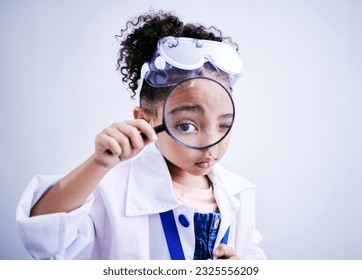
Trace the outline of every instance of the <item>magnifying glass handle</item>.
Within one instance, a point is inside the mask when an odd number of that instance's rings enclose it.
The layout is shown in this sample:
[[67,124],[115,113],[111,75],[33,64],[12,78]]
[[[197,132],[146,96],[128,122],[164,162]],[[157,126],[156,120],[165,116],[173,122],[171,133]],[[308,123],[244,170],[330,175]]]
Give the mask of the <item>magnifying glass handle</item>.
[[155,127],[154,128],[155,132],[158,133],[162,132],[166,130],[165,126],[163,123]]
[[[165,131],[165,125],[163,124],[161,124],[155,127],[154,128],[154,129],[156,133],[161,133],[159,132]],[[145,139],[148,137],[142,132],[140,133],[143,139]],[[112,155],[112,152],[110,150],[106,150],[106,153],[110,155]]]
[[[163,124],[161,124],[155,127],[154,128],[155,132],[158,133],[165,131],[165,125]],[[148,137],[142,132],[141,131],[141,135],[143,139],[145,139]]]

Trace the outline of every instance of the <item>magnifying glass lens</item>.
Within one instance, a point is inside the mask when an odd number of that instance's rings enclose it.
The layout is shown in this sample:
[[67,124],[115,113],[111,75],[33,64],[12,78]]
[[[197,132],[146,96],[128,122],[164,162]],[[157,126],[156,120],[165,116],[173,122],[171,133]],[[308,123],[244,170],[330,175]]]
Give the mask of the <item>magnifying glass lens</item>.
[[226,88],[216,81],[205,77],[199,77],[184,81],[176,86],[170,93],[164,104],[164,109],[163,113],[164,125],[169,135],[175,139],[179,143],[190,148],[199,149],[204,149],[214,145],[221,141],[227,135],[231,128],[234,120],[234,105],[231,97]]

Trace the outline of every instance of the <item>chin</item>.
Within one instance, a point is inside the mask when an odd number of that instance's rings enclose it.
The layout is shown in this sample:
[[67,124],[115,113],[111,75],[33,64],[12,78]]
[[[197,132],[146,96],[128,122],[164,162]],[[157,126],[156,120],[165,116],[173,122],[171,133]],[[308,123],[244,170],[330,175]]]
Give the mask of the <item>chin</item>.
[[194,176],[204,176],[208,174],[211,170],[211,168],[203,169],[201,169],[197,168],[197,169],[190,170],[188,173]]

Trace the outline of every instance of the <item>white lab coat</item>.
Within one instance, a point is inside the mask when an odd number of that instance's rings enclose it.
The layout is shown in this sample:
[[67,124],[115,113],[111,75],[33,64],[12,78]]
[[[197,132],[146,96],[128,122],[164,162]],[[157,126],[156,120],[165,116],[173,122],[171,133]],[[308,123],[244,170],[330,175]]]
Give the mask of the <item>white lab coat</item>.
[[[69,213],[62,213],[50,214],[29,217],[30,210],[47,189],[60,180],[61,176],[37,176],[33,178],[27,187],[19,203],[16,217],[19,225],[22,242],[30,254],[37,259],[125,259],[129,260],[144,259],[170,259],[169,253],[159,214],[172,208],[186,259],[193,259],[195,241],[193,219],[194,211],[192,207],[183,204],[175,198],[170,175],[165,160],[154,144],[150,144],[138,157],[119,164],[107,174],[81,207]],[[230,231],[228,245],[235,249],[241,259],[264,259],[265,255],[258,246],[261,236],[255,228],[254,204],[255,200],[255,187],[251,183],[240,177],[227,171],[219,165],[215,165],[209,175],[214,187],[214,193],[222,218],[215,245],[219,245],[221,240],[230,225]],[[190,224],[186,228],[180,223],[178,217],[181,213],[186,216]]]

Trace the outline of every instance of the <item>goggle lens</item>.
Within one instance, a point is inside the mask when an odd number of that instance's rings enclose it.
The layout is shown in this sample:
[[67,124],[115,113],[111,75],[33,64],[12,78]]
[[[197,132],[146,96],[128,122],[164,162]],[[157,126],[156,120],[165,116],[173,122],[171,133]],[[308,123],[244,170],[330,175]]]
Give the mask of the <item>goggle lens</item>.
[[157,51],[154,56],[148,64],[148,71],[144,77],[148,84],[154,87],[159,87],[172,86],[185,79],[199,76],[203,69],[208,69],[212,68],[219,73],[231,88],[238,76],[244,73],[244,64],[241,58],[235,49],[231,46],[222,42],[181,37],[165,37],[159,41]]
[[242,61],[235,49],[226,43],[207,40],[200,40],[189,38],[179,37],[181,38],[166,37],[161,39],[158,46],[159,53],[164,58],[166,62],[175,67],[187,70],[193,70],[201,67],[207,61],[209,61],[225,72],[238,75],[244,73],[244,66]]

